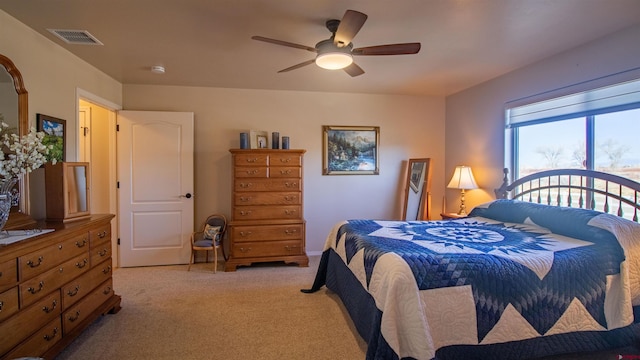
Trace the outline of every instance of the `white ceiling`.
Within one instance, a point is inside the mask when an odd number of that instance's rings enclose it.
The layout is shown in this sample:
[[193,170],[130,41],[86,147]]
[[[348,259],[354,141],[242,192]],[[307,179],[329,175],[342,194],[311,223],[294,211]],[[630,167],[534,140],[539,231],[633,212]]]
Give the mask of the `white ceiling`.
[[[304,0],[0,0],[0,8],[17,19],[124,84],[158,84],[233,88],[427,95],[448,95],[571,48],[575,47],[640,22],[640,0]],[[277,71],[313,58],[313,54],[306,51],[252,40],[250,36],[259,35],[313,47],[319,41],[331,37],[324,21],[333,18],[340,19],[348,8],[368,14],[368,20],[353,41],[355,47],[408,42],[422,42],[422,50],[416,55],[355,57],[357,63],[366,73],[353,79],[344,72],[320,69],[314,64],[279,75]],[[49,28],[58,29],[87,30],[105,46],[68,45],[48,32]],[[163,65],[167,70],[163,76],[149,72],[152,65]]]

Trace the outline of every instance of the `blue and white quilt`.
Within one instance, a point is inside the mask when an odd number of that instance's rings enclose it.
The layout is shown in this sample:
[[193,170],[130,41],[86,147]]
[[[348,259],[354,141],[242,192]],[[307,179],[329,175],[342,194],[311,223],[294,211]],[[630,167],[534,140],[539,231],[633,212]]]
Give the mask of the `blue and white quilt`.
[[623,327],[633,322],[633,303],[640,304],[640,225],[614,216],[588,210],[560,208],[515,201],[499,200],[475,208],[468,218],[445,221],[397,221],[351,220],[337,224],[327,239],[325,250],[334,250],[374,300],[382,314],[380,333],[399,358],[432,359],[437,349],[450,345],[490,344],[579,331],[604,331]]

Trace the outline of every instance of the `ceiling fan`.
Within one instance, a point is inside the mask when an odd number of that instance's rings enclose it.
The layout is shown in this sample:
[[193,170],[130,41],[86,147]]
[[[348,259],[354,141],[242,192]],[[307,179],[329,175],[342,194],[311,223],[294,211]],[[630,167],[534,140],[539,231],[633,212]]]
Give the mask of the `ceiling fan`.
[[347,10],[341,20],[333,19],[326,21],[326,27],[333,34],[330,38],[319,42],[313,47],[298,44],[285,41],[258,36],[252,36],[252,39],[269,43],[306,50],[310,52],[317,53],[316,58],[297,64],[279,71],[278,73],[287,72],[315,63],[322,68],[334,70],[342,69],[352,77],[361,75],[365,72],[353,60],[353,56],[390,55],[417,54],[421,47],[421,43],[404,43],[381,45],[357,48],[353,48],[352,40],[362,27],[367,19],[367,14],[352,10]]

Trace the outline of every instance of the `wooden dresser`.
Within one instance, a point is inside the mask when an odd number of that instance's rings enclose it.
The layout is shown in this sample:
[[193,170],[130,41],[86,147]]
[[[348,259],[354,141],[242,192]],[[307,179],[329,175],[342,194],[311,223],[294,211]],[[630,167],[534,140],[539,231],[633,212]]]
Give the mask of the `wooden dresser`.
[[225,265],[225,271],[235,271],[238,265],[250,265],[257,262],[283,261],[287,263],[296,263],[300,266],[308,266],[308,258],[305,251],[305,221],[303,217],[303,156],[306,150],[279,150],[257,149],[246,150],[232,149],[233,179],[232,219],[229,224],[230,253]]
[[114,215],[93,215],[89,218],[68,223],[50,222],[39,224],[40,228],[56,230],[7,245],[0,245],[0,359],[12,359],[22,357],[36,357],[53,358],[88,326],[100,316],[106,313],[114,313],[120,310],[120,296],[114,293],[112,281],[111,238],[111,220]]

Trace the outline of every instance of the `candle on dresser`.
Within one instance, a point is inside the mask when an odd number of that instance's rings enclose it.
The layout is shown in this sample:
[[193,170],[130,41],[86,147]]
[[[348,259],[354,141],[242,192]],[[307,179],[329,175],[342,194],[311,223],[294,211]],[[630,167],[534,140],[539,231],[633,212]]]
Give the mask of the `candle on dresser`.
[[283,136],[282,139],[282,149],[289,149],[290,145],[290,140],[289,136]]
[[243,149],[248,149],[249,147],[249,140],[248,133],[243,133],[245,132],[241,133],[240,134],[240,148]]
[[280,144],[279,136],[279,132],[272,132],[272,149],[279,149],[279,142]]

